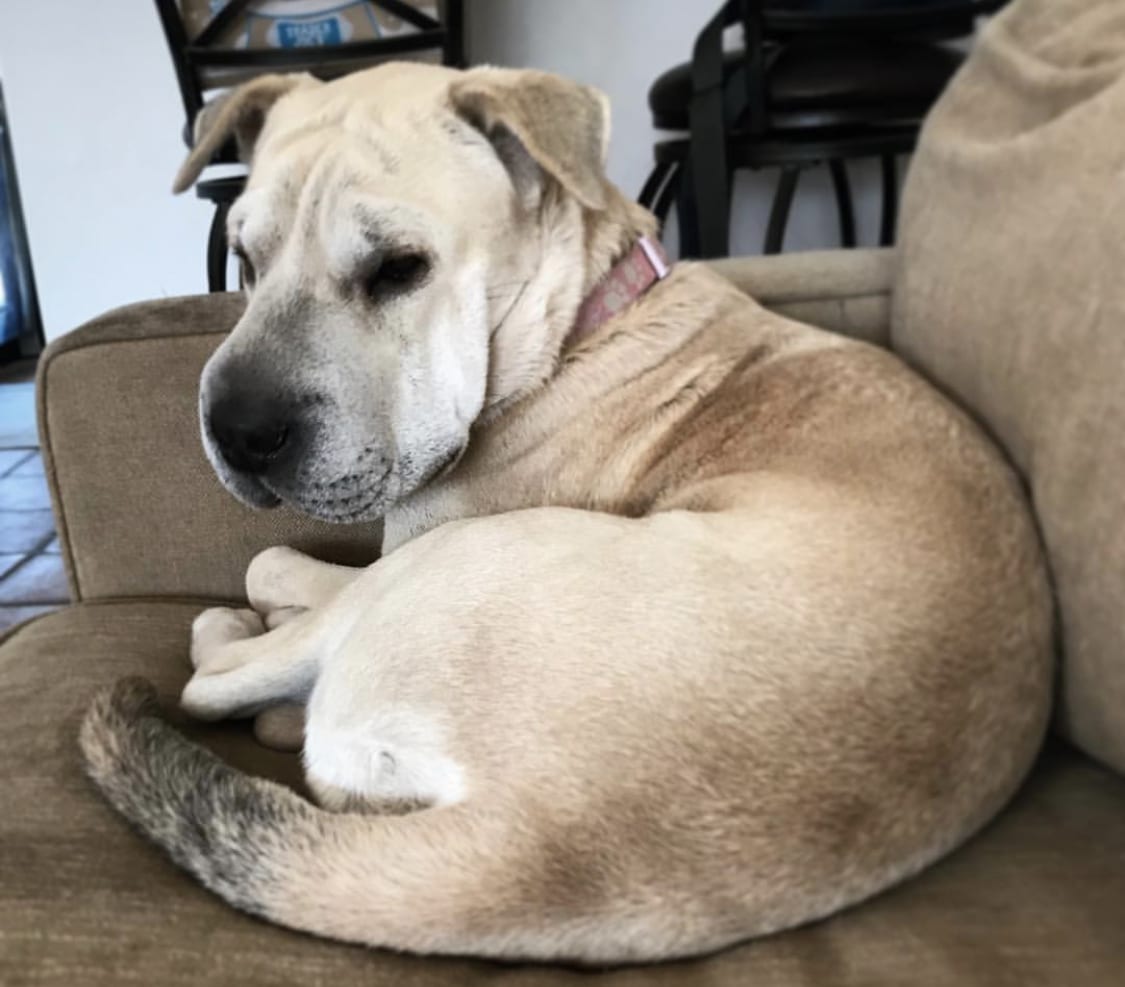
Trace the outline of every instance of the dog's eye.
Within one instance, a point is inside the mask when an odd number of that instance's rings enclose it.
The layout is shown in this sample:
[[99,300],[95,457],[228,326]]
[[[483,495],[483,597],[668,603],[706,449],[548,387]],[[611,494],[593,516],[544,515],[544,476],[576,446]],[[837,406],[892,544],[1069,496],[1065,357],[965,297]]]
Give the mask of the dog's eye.
[[256,281],[256,272],[252,263],[244,250],[240,245],[236,245],[232,249],[240,264],[241,278],[242,284],[248,288],[252,288]]
[[376,301],[391,292],[414,286],[424,278],[430,267],[430,262],[425,255],[416,252],[387,256],[368,277],[365,283],[365,290],[368,297]]

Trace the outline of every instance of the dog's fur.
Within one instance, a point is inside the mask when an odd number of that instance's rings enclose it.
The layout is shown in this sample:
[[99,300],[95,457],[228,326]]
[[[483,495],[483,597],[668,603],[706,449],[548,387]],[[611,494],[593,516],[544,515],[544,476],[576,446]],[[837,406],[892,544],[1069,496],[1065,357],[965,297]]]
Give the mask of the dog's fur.
[[[205,442],[225,484],[261,507],[279,501],[341,521],[386,514],[385,558],[358,574],[275,548],[253,562],[246,581],[255,612],[208,611],[197,621],[184,707],[203,718],[246,715],[306,697],[305,767],[320,808],[284,788],[239,774],[182,738],[158,717],[149,689],[127,682],[94,702],[81,733],[90,773],[114,805],[208,886],[242,909],[325,936],[405,950],[592,962],[650,960],[693,954],[823,916],[903,879],[961,842],[999,809],[1030,766],[1045,727],[1050,681],[1051,606],[1040,546],[1017,479],[973,424],[887,353],[770,315],[704,267],[687,264],[585,340],[567,341],[581,299],[653,220],[604,179],[605,107],[595,92],[541,73],[390,65],[328,84],[276,77],[248,85],[208,118],[178,185],[189,185],[217,145],[234,132],[254,157],[248,190],[230,214],[231,237],[258,270],[245,315],[208,364],[201,389]],[[249,390],[281,403],[296,423],[297,450],[261,475],[242,475],[226,462],[207,425],[218,401]],[[384,295],[355,287],[382,258],[406,249],[429,257],[419,278]]]

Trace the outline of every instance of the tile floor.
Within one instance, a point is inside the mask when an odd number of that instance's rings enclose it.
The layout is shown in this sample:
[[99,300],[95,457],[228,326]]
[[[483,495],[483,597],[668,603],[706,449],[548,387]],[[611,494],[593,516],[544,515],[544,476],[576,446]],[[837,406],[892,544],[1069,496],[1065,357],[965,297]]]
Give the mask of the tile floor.
[[35,432],[33,366],[5,367],[0,378],[0,630],[63,605],[68,600],[68,590],[55,532],[49,497]]

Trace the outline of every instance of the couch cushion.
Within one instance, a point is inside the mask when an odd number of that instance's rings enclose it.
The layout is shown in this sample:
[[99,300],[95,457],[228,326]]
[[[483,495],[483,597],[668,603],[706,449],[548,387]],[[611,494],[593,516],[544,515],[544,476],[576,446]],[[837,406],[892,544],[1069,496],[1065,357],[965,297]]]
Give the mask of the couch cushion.
[[[170,698],[187,676],[186,641],[195,603],[86,603],[24,625],[0,644],[0,783],[5,805],[0,822],[0,983],[92,987],[320,984],[373,985],[556,985],[594,981],[609,987],[712,984],[787,987],[835,985],[953,987],[1054,984],[1117,985],[1125,965],[1125,824],[1125,782],[1066,749],[1051,750],[1012,807],[969,845],[916,880],[831,920],[699,960],[652,968],[621,969],[590,975],[571,970],[401,956],[327,942],[268,925],[234,911],[206,892],[128,829],[100,799],[82,774],[75,738],[79,716],[95,688],[125,674],[144,673]],[[261,749],[239,724],[190,731],[239,767],[294,784],[296,760]]]
[[1050,560],[1060,605],[1063,654],[1059,713],[1062,730],[1081,747],[1125,771],[1125,530],[1125,182],[1125,5],[1118,0],[1018,0],[988,25],[972,57],[927,121],[904,193],[892,335],[894,348],[983,418],[1028,478]]
[[706,264],[766,308],[788,318],[884,347],[889,345],[890,304],[894,273],[894,252],[889,249],[855,249],[849,250],[805,251],[772,255],[760,255],[712,260]]

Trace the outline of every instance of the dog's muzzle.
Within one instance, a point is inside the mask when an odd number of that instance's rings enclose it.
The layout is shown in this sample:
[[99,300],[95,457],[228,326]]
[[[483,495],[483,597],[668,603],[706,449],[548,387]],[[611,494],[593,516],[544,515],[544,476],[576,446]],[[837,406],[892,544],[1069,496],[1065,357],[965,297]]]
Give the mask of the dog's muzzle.
[[200,413],[206,451],[219,477],[232,493],[252,507],[275,507],[282,501],[271,489],[268,480],[290,471],[301,453],[306,425],[302,421],[296,404],[258,382],[231,384],[228,376],[214,380],[201,397]]
[[233,470],[252,476],[261,477],[292,447],[295,428],[293,421],[280,408],[239,395],[232,395],[213,402],[206,416],[206,423],[220,455]]

